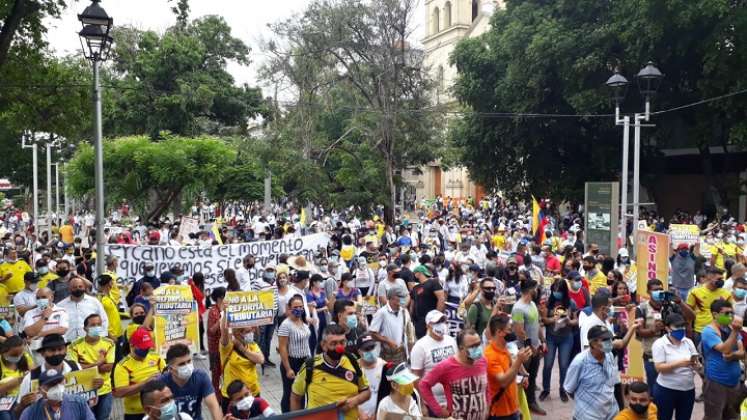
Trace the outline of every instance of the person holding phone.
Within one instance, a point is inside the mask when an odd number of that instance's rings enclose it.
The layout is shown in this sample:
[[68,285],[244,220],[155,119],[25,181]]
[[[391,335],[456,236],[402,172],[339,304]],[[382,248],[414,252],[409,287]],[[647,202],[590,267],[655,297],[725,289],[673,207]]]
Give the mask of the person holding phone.
[[687,323],[682,315],[675,313],[670,313],[664,322],[666,329],[666,334],[654,342],[652,348],[652,357],[654,365],[658,373],[654,390],[654,399],[658,409],[659,420],[671,420],[673,416],[677,420],[691,419],[695,398],[695,384],[694,379],[696,371],[700,368],[699,355],[692,340],[685,336]]

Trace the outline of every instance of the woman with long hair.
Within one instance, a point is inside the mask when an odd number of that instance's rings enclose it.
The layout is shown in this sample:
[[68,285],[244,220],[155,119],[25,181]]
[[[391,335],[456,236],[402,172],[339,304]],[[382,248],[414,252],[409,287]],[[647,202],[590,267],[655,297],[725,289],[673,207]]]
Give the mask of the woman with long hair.
[[224,270],[223,274],[225,279],[227,283],[227,291],[241,291],[241,289],[237,279],[235,270],[229,268]]
[[578,324],[577,313],[578,309],[574,301],[570,298],[568,284],[564,278],[557,277],[551,286],[551,292],[545,306],[540,306],[542,322],[545,326],[547,350],[544,359],[542,376],[543,382],[543,389],[539,396],[540,401],[544,401],[549,395],[553,365],[557,354],[559,369],[560,397],[563,402],[568,402],[568,396],[562,387],[571,359],[574,339],[573,330]]
[[303,366],[306,359],[311,356],[311,350],[309,345],[310,329],[306,321],[303,299],[300,295],[293,295],[288,302],[285,319],[278,328],[278,348],[281,360],[279,368],[283,386],[283,391],[281,403],[281,409],[283,413],[290,412],[290,401],[291,387],[296,375]]

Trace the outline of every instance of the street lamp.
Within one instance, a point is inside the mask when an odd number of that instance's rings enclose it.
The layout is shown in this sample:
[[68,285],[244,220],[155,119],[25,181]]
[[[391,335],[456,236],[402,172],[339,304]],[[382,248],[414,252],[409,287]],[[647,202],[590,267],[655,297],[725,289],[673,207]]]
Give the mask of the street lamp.
[[32,148],[33,191],[33,217],[34,235],[39,235],[38,228],[38,150],[35,133],[26,130],[22,135],[22,148]]
[[99,4],[100,0],[92,0],[92,4],[77,16],[82,25],[82,29],[79,33],[80,40],[85,58],[91,61],[93,66],[93,98],[95,115],[94,128],[96,211],[96,271],[100,276],[104,271],[104,236],[103,232],[105,224],[104,219],[104,200],[102,127],[101,92],[99,78],[99,66],[101,61],[105,61],[108,57],[113,40],[110,34],[113,23],[113,18],[109,17],[105,11]]
[[[645,109],[643,113],[634,113],[634,153],[633,196],[633,230],[637,229],[640,204],[639,196],[640,180],[640,129],[644,126],[653,128],[654,124],[642,124],[642,121],[648,122],[650,118],[650,102],[657,91],[664,76],[650,60],[638,73],[636,77],[640,93],[645,99]],[[622,169],[621,232],[621,237],[623,246],[627,245],[627,227],[628,205],[627,200],[628,188],[627,184],[628,178],[628,159],[630,116],[620,117],[620,105],[624,99],[629,82],[617,69],[614,74],[607,80],[606,85],[611,89],[611,96],[616,105],[615,114],[615,124],[623,126],[623,146]]]

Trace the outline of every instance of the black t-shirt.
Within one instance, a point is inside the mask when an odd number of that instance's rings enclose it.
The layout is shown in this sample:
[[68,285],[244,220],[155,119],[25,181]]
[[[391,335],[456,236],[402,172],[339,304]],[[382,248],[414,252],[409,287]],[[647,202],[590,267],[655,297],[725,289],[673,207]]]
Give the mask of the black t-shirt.
[[412,271],[407,267],[403,266],[400,270],[398,277],[402,279],[407,284],[412,283],[416,283],[417,281]]
[[438,299],[434,293],[443,289],[438,279],[429,279],[423,283],[415,285],[411,292],[411,297],[414,303],[413,320],[416,324],[416,328],[418,324],[425,325],[425,318],[428,312],[437,308]]

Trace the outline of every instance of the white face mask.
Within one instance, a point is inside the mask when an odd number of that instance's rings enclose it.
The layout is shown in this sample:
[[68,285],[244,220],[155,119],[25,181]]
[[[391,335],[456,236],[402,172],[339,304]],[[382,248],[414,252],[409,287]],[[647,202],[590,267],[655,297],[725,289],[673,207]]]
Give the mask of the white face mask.
[[439,336],[444,336],[447,332],[448,329],[447,324],[442,322],[443,323],[439,323],[432,326],[432,329],[435,334]]
[[240,411],[249,411],[251,408],[253,404],[253,399],[254,399],[252,395],[249,395],[240,400],[235,404],[236,408]]
[[182,380],[186,380],[190,378],[194,370],[194,366],[192,363],[188,363],[188,364],[180,366],[178,366],[176,372],[177,374]]
[[65,387],[63,383],[60,383],[48,389],[46,393],[47,395],[47,399],[53,401],[62,401],[65,390]]

